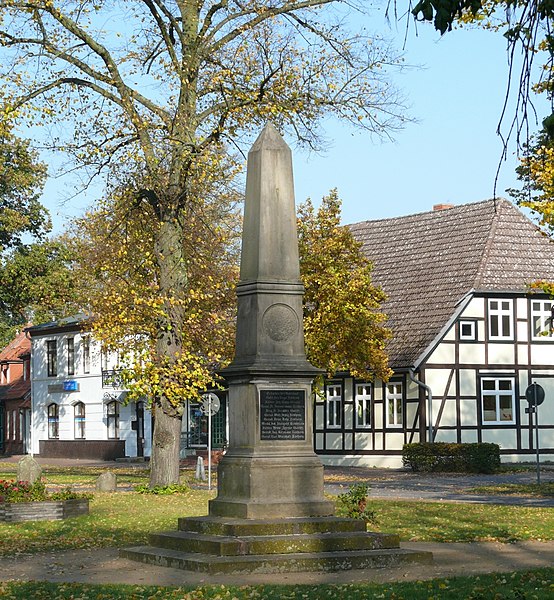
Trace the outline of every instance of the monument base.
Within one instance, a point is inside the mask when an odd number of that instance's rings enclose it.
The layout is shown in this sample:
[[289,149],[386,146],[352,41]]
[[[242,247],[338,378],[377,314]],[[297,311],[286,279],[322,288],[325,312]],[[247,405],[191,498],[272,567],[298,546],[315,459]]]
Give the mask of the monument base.
[[334,515],[334,503],[324,499],[323,488],[323,467],[318,457],[312,453],[304,456],[286,454],[266,456],[242,456],[224,455],[218,466],[218,497],[208,503],[210,516],[221,517],[255,519],[285,517],[316,517]]
[[326,571],[393,567],[415,562],[423,564],[432,564],[432,553],[412,551],[401,549],[396,535],[367,532],[365,521],[332,517],[321,518],[256,519],[231,519],[210,516],[206,517],[179,519],[178,530],[150,535],[150,545],[119,550],[121,557],[150,564],[212,574],[233,574]]

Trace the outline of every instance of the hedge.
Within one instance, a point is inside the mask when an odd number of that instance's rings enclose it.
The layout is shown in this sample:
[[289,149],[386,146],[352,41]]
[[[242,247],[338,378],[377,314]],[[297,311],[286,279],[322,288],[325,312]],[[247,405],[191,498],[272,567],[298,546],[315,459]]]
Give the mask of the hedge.
[[404,466],[416,471],[437,472],[435,471],[456,472],[493,473],[500,467],[500,447],[493,443],[467,443],[463,444],[439,442],[433,443],[423,442],[403,445],[402,458]]

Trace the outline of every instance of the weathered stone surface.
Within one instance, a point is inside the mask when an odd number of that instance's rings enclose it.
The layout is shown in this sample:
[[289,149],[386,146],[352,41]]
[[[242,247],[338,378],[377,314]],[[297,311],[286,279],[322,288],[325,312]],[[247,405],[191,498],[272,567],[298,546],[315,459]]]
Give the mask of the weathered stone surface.
[[117,479],[116,475],[112,472],[106,471],[99,476],[96,481],[96,491],[101,492],[115,492],[117,487]]
[[61,501],[27,502],[19,503],[0,503],[0,521],[10,522],[14,522],[42,520],[60,520],[75,517],[89,513],[89,499],[72,499]]
[[18,461],[17,470],[17,481],[23,481],[31,483],[31,484],[40,479],[42,474],[42,468],[38,462],[30,455],[26,455]]

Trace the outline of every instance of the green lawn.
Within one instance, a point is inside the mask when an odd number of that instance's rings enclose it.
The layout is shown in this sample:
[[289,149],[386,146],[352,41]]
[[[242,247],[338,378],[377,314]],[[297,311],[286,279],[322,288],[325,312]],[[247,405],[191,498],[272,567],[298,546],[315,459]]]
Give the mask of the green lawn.
[[321,600],[330,599],[351,600],[374,599],[401,600],[483,600],[487,599],[504,600],[549,600],[554,595],[554,568],[499,575],[486,575],[424,581],[375,584],[325,585],[271,586],[267,585],[235,587],[231,586],[179,587],[180,588],[112,585],[57,584],[41,582],[10,582],[0,583],[0,597],[11,600],[89,600],[93,599],[112,600],[153,600],[157,599],[178,600]]

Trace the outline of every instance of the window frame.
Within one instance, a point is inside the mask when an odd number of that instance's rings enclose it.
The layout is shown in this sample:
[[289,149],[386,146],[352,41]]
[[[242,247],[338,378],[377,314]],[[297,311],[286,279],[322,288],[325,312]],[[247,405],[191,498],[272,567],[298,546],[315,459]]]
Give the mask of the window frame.
[[109,439],[119,439],[120,404],[117,400],[113,400],[106,404],[106,415],[107,437]]
[[[487,306],[488,310],[488,333],[490,341],[510,341],[514,339],[514,303],[512,298],[488,298]],[[504,321],[504,317],[508,317],[509,331],[508,333],[505,332]],[[496,326],[497,334],[493,335],[493,319],[497,320]],[[498,308],[493,308],[492,303],[498,303]],[[504,308],[501,304],[506,303],[508,304],[508,308]]]
[[[460,341],[477,341],[477,321],[470,319],[460,319],[458,326],[458,337]],[[463,330],[464,326],[471,326],[471,333],[468,335],[464,335]]]
[[[371,428],[372,424],[372,413],[371,415],[373,399],[373,386],[371,383],[363,382],[354,382],[355,390],[355,423],[356,429],[366,429]],[[364,391],[360,393],[362,387]]]
[[71,337],[66,338],[67,363],[67,375],[70,376],[75,375],[75,339],[72,335]]
[[80,401],[73,404],[74,412],[74,439],[78,440],[86,439],[86,407],[84,402]]
[[[480,395],[481,421],[483,425],[512,425],[516,424],[516,383],[515,376],[485,375],[480,376]],[[501,403],[501,397],[510,395],[511,399],[511,419],[500,419],[502,410]],[[495,410],[495,420],[485,419],[485,396],[494,398]],[[501,389],[500,382],[508,382],[511,384],[510,389],[508,394],[506,390]],[[484,389],[484,383],[488,381],[494,382],[494,390]]]
[[57,354],[57,340],[47,340],[46,345],[46,352],[47,374],[48,377],[57,377],[58,373]]
[[91,369],[91,339],[90,335],[86,335],[81,338],[83,353],[83,374],[89,374]]
[[[530,321],[531,339],[535,341],[550,341],[554,340],[554,301],[546,299],[537,299],[531,298],[529,307]],[[536,332],[535,323],[535,317],[540,318],[540,329],[538,333]],[[535,303],[540,305],[539,311],[534,308]],[[550,308],[545,308],[547,304]],[[549,321],[551,325],[547,325]],[[547,334],[544,333],[546,330]]]
[[[402,428],[404,424],[404,385],[402,381],[390,381],[385,386],[385,401],[386,407],[385,411],[386,417],[386,426],[389,428]],[[395,417],[392,423],[390,417],[391,413],[390,409],[391,401],[393,409],[392,414]],[[399,391],[390,392],[390,387],[394,387],[399,389]],[[400,415],[399,422],[397,422],[398,413]]]
[[[342,383],[330,383],[326,385],[326,429],[341,429],[343,422],[343,394],[342,396],[343,388]],[[338,394],[330,394],[331,390],[335,392],[338,390]]]
[[59,404],[53,402],[48,405],[47,410],[48,435],[48,439],[59,439]]

